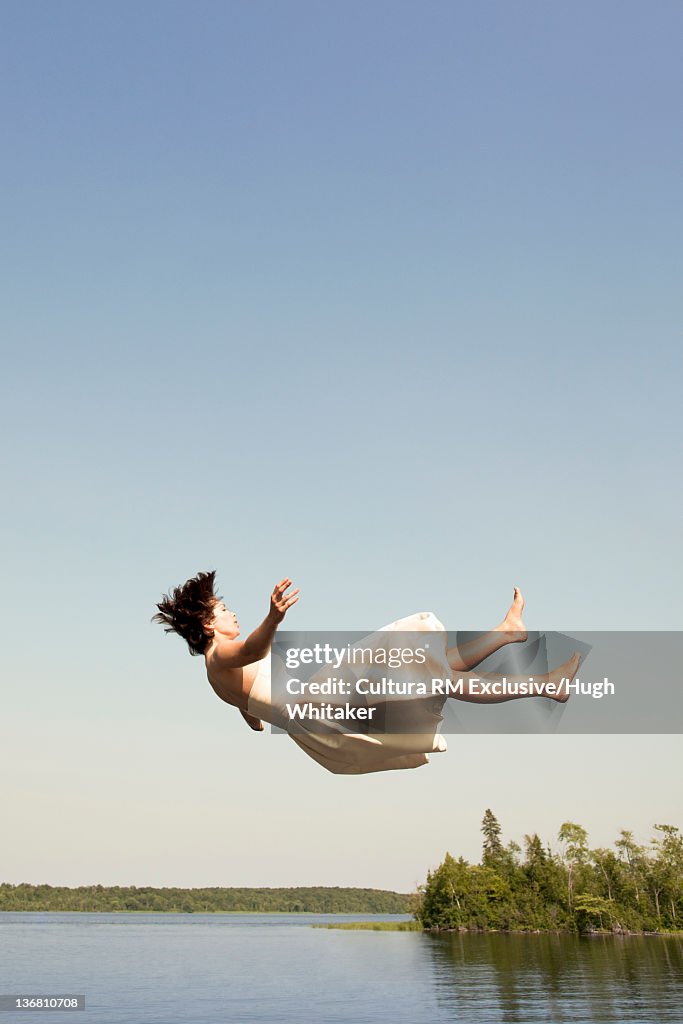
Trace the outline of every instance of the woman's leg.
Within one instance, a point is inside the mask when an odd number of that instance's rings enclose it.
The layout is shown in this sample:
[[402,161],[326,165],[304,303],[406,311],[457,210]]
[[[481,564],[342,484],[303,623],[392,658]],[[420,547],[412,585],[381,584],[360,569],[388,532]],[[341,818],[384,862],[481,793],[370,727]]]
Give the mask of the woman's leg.
[[513,602],[501,624],[493,630],[447,651],[448,663],[453,671],[466,671],[477,665],[487,657],[507,644],[522,642],[527,639],[527,634],[522,618],[524,600],[519,588],[515,586]]
[[[474,703],[498,703],[530,696],[545,696],[550,697],[560,703],[566,702],[569,697],[568,683],[574,679],[582,657],[576,652],[569,660],[546,674],[531,677],[522,675],[506,676],[487,674],[474,677],[461,677],[462,691],[449,695],[456,699]],[[520,684],[526,684],[530,687],[529,692],[515,693],[514,689]],[[501,692],[504,679],[506,683],[506,688],[511,688],[513,692]]]

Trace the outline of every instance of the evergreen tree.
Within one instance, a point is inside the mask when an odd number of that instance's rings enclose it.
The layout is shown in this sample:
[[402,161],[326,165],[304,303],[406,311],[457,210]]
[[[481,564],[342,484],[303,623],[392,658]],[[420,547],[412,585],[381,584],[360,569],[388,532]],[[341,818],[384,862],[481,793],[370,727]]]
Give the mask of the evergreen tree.
[[504,850],[501,838],[501,827],[496,817],[490,809],[486,809],[482,822],[481,830],[484,836],[482,862],[486,866],[495,867],[502,859]]

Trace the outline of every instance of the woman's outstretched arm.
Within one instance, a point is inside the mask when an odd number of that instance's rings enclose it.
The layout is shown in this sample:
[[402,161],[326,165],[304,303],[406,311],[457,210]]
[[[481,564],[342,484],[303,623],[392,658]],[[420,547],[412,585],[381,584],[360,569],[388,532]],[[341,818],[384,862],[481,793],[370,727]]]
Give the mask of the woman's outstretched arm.
[[276,585],[271,596],[269,611],[262,623],[243,641],[220,636],[214,655],[222,668],[240,668],[261,660],[268,655],[276,630],[290,607],[298,601],[298,588],[286,594],[287,590],[292,586],[292,581],[286,577]]

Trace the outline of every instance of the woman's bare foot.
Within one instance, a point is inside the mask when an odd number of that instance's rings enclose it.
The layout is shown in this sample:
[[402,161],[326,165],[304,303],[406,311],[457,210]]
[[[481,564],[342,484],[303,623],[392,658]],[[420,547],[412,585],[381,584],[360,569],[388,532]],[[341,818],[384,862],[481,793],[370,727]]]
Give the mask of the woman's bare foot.
[[496,631],[508,632],[515,635],[509,637],[509,642],[522,642],[526,640],[528,635],[522,619],[522,614],[524,606],[524,600],[521,592],[518,587],[514,587],[514,597],[513,602],[503,621]]
[[581,656],[579,652],[575,652],[569,660],[547,674],[546,683],[553,683],[554,692],[547,692],[544,695],[560,703],[564,703],[568,700],[570,695],[567,684],[573,680],[577,672],[581,660]]

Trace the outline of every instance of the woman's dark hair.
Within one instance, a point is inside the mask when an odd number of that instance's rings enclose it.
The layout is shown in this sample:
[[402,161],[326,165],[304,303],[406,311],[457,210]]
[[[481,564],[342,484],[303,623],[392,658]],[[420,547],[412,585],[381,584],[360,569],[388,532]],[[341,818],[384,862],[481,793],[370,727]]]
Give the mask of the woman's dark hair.
[[213,618],[215,604],[217,599],[214,590],[216,570],[208,572],[201,572],[163,596],[157,607],[159,611],[151,620],[165,626],[165,632],[175,632],[185,640],[193,656],[203,654],[213,636],[213,631],[206,628]]

